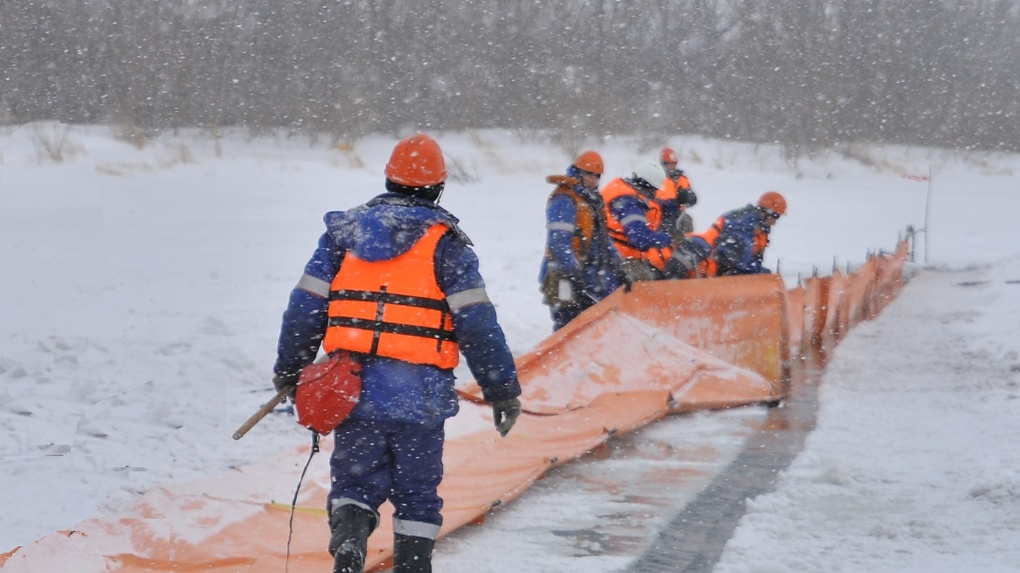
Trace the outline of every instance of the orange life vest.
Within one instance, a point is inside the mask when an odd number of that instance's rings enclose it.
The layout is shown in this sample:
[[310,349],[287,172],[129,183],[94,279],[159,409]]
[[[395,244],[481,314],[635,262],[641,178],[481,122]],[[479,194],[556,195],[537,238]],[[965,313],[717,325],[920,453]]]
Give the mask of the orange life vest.
[[760,255],[769,244],[769,236],[763,229],[757,229],[755,233],[754,242],[754,248],[753,253],[756,255]]
[[661,271],[665,269],[666,263],[672,255],[672,248],[668,247],[660,248],[654,247],[645,251],[640,251],[629,243],[623,225],[615,218],[610,209],[610,203],[615,199],[622,196],[632,196],[638,199],[646,208],[645,215],[650,230],[657,231],[661,223],[662,215],[661,208],[657,201],[645,197],[620,177],[611,181],[601,191],[605,206],[609,235],[617,249],[624,258],[645,259],[656,268]]
[[[671,177],[667,177],[656,193],[656,201],[670,201],[678,199],[680,189],[690,190],[690,184],[686,175],[681,174],[675,179]],[[685,206],[681,205],[681,211]]]
[[687,236],[701,238],[707,243],[710,250],[710,255],[703,261],[698,264],[697,270],[692,272],[695,276],[706,277],[713,277],[718,275],[718,266],[714,258],[715,244],[725,225],[725,217],[721,216],[711,225],[709,229],[701,233],[692,233]]
[[[558,183],[550,197],[551,198],[557,194],[567,195],[575,204],[575,227],[574,234],[571,240],[571,245],[579,261],[583,263],[588,260],[588,256],[592,246],[592,242],[595,231],[595,215],[585,200],[575,192],[571,186],[577,183],[576,179],[568,177],[550,176],[547,180]],[[546,257],[552,259],[547,248]]]
[[340,349],[353,352],[392,358],[416,364],[426,364],[445,369],[453,369],[459,363],[459,348],[453,330],[452,316],[445,296],[437,282],[434,266],[435,251],[439,240],[449,230],[445,225],[437,224],[429,228],[421,239],[408,251],[388,261],[366,262],[349,251],[330,287],[327,327],[323,347],[328,354]]

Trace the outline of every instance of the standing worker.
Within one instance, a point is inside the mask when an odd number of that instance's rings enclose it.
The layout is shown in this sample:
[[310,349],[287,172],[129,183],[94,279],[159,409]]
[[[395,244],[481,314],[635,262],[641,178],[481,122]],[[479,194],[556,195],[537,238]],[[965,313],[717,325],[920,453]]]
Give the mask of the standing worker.
[[566,175],[550,175],[545,180],[556,185],[547,202],[546,211],[546,246],[539,277],[544,304],[549,306],[554,325],[554,330],[558,330],[585,310],[610,294],[626,281],[619,254],[609,238],[604,205],[598,191],[599,180],[604,171],[603,159],[597,152],[589,150],[580,154],[567,170]]
[[672,236],[675,244],[682,242],[686,234],[693,232],[693,220],[687,210],[697,204],[697,196],[692,189],[690,182],[683,170],[678,168],[679,156],[672,148],[664,147],[660,152],[660,163],[667,177],[656,194],[656,199],[662,207],[663,213],[663,220],[661,228]]
[[350,414],[334,431],[335,446],[330,462],[331,481],[327,509],[331,534],[328,550],[334,557],[334,573],[359,573],[363,570],[368,538],[379,522],[379,506],[388,499],[393,504],[394,572],[430,572],[434,541],[442,524],[442,500],[436,492],[443,475],[444,421],[459,411],[453,371],[462,353],[493,411],[497,431],[505,437],[520,413],[520,388],[514,362],[478,269],[478,260],[466,235],[457,227],[458,219],[437,204],[448,176],[438,142],[421,133],[398,142],[385,169],[387,192],[346,212],[328,212],[323,219],[327,227],[289,300],[280,333],[274,381],[277,390],[293,397],[300,370],[314,360],[320,345],[326,354],[347,350],[361,363],[361,398]]

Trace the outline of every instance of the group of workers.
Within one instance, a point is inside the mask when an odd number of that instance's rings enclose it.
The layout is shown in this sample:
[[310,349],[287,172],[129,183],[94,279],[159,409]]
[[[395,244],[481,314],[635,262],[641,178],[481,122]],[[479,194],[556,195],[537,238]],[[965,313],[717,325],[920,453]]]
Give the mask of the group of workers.
[[[458,412],[459,402],[454,386],[454,370],[461,354],[491,407],[496,431],[505,437],[521,414],[520,387],[515,364],[480,275],[477,258],[456,217],[438,205],[448,175],[438,142],[420,132],[396,143],[385,169],[385,192],[357,207],[325,214],[325,227],[283,314],[273,381],[279,397],[310,396],[300,376],[321,350],[331,357],[349,353],[359,369],[360,391],[355,407],[334,429],[327,511],[334,573],[362,573],[365,564],[368,538],[380,523],[379,507],[387,500],[393,504],[393,570],[397,573],[429,573],[435,539],[443,523],[438,485],[442,479],[445,421]],[[665,149],[660,160],[639,165],[629,176],[615,179],[598,190],[605,169],[602,157],[592,150],[580,154],[563,175],[546,178],[556,186],[548,200],[548,241],[540,278],[557,329],[620,287],[629,289],[635,281],[767,272],[761,261],[771,225],[785,212],[785,200],[776,192],[765,193],[757,204],[723,214],[708,232],[693,235],[688,210],[697,200],[672,150]]]
[[544,304],[549,307],[555,331],[621,286],[628,290],[637,281],[679,279],[769,273],[763,262],[771,228],[786,211],[786,199],[776,191],[767,191],[755,203],[723,213],[705,232],[693,233],[693,220],[687,211],[696,204],[697,198],[685,173],[678,168],[679,156],[672,148],[661,149],[659,160],[639,163],[629,175],[611,180],[600,191],[599,184],[605,170],[603,158],[592,149],[581,153],[563,175],[548,176],[546,181],[555,185],[546,206],[546,246],[539,277]]

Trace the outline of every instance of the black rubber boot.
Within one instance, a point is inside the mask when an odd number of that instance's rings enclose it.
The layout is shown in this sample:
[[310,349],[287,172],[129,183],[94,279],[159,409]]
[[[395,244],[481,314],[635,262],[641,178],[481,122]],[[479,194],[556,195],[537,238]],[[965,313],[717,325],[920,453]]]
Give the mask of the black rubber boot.
[[345,504],[334,509],[330,516],[331,537],[328,548],[329,552],[334,558],[334,573],[363,573],[368,537],[376,527],[377,517],[375,513],[361,507],[350,504]]
[[431,539],[399,534],[394,535],[394,564],[393,573],[432,573],[431,559],[435,541]]

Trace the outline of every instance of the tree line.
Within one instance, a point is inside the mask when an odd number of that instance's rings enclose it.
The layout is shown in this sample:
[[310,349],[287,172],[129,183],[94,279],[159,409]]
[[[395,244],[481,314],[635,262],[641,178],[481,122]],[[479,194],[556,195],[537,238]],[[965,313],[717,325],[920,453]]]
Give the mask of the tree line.
[[143,3],[132,0],[20,0],[0,3],[0,124],[16,125],[36,120],[58,120],[66,123],[128,125],[143,129],[246,127],[254,132],[283,128],[345,140],[369,133],[481,128],[547,130],[567,140],[618,134],[695,134],[741,141],[779,143],[798,153],[851,142],[879,142],[1020,152],[1020,3],[1015,0],[535,0],[246,0],[163,0]]

